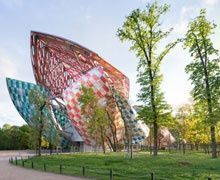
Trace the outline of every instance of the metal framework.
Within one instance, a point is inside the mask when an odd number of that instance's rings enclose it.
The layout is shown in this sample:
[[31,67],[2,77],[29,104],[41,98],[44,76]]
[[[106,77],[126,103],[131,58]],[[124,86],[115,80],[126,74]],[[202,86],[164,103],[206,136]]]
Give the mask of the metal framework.
[[128,99],[129,97],[129,79],[121,72],[106,61],[90,50],[74,42],[59,37],[37,32],[31,32],[31,52],[32,62],[35,78],[38,83],[43,85],[53,92],[55,96],[62,98],[62,94],[63,90],[69,86],[73,82],[74,82],[84,74],[93,68],[97,66],[101,66],[108,75],[113,86],[119,91],[121,95]]
[[44,135],[48,137],[51,136],[53,137],[56,131],[57,131],[61,132],[66,139],[70,141],[78,141],[78,142],[82,141],[82,140],[75,128],[72,124],[70,119],[69,118],[65,108],[57,104],[56,105],[50,100],[50,92],[46,90],[43,86],[39,85],[35,85],[35,84],[17,80],[8,78],[6,78],[6,81],[9,93],[13,103],[21,116],[31,127],[33,123],[33,118],[36,112],[36,110],[29,100],[29,94],[31,90],[35,90],[39,92],[43,96],[47,97],[48,101],[50,101],[50,106],[45,106],[42,111],[42,112],[47,119],[49,123],[50,127],[48,131],[48,132]]
[[42,93],[46,93],[48,100],[51,103],[50,108],[45,110],[49,113],[48,118],[55,128],[63,133],[63,136],[72,142],[83,142],[88,145],[93,145],[95,140],[90,137],[87,130],[85,119],[81,113],[81,107],[77,99],[81,96],[81,91],[80,89],[82,85],[92,88],[102,103],[104,103],[116,127],[118,140],[124,140],[126,128],[132,136],[133,143],[138,143],[148,136],[149,131],[145,131],[147,127],[135,119],[135,112],[128,103],[129,95],[129,79],[121,72],[106,61],[90,50],[76,43],[59,37],[37,32],[31,32],[31,56],[34,75],[38,85],[10,79],[7,79],[7,84],[11,98],[18,111],[29,125],[34,112],[33,106],[30,104],[28,96],[30,90],[34,88],[39,90]]

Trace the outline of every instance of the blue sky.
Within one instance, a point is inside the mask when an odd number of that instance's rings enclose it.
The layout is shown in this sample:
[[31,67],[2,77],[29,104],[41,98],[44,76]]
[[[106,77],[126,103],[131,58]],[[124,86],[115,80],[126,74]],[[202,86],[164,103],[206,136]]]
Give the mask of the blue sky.
[[[9,77],[31,82],[35,82],[32,71],[30,55],[30,30],[39,31],[60,36],[74,41],[94,51],[107,60],[117,68],[123,72],[129,77],[131,85],[130,94],[130,100],[134,105],[137,99],[136,96],[139,87],[136,83],[136,67],[138,60],[129,50],[129,44],[120,42],[116,35],[117,28],[121,27],[125,18],[133,9],[140,8],[144,8],[147,2],[152,2],[145,0],[113,0],[109,1],[105,0],[49,0],[45,1],[41,0],[0,0],[0,127],[5,123],[20,125],[25,123],[16,110],[11,101],[6,87],[5,78]],[[163,19],[163,29],[174,28],[171,36],[161,43],[162,45],[183,36],[189,20],[197,16],[200,8],[207,8],[208,19],[213,20],[218,25],[216,33],[213,37],[214,44],[216,48],[220,49],[220,40],[219,42],[220,33],[219,29],[220,25],[220,0],[185,0],[165,1],[165,0],[158,3],[167,3],[171,5],[171,10]],[[191,59],[186,51],[182,49],[180,44],[165,58],[161,68],[164,78],[162,89],[164,91],[166,100],[175,108],[189,100],[190,96],[189,94],[191,87],[188,77],[184,71],[185,65],[189,63]]]

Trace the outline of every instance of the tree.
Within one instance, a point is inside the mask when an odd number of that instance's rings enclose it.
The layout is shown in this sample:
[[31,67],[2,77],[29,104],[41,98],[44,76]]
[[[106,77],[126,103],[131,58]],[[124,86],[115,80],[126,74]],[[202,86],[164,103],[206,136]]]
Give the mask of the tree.
[[202,121],[202,117],[203,115],[200,108],[202,108],[197,106],[199,105],[189,104],[185,104],[179,108],[177,112],[176,118],[177,120],[176,124],[176,128],[179,133],[179,138],[180,140],[184,140],[188,143],[191,143],[197,145],[201,143],[207,143],[209,139],[207,132],[207,125]]
[[[186,140],[186,136],[188,128],[188,126],[186,125],[188,125],[187,121],[191,121],[192,117],[193,109],[193,105],[189,104],[185,104],[183,105],[179,108],[178,108],[176,116],[176,123],[174,128],[176,131],[177,136],[179,143],[179,145],[181,141],[185,141]],[[188,143],[188,138],[187,141]]]
[[217,122],[220,118],[220,73],[219,58],[214,58],[218,55],[218,51],[214,48],[210,37],[214,32],[216,25],[206,19],[206,13],[205,9],[202,9],[199,16],[189,23],[187,32],[184,39],[184,48],[187,48],[193,60],[191,63],[187,65],[185,69],[188,74],[190,74],[190,79],[194,86],[192,92],[193,97],[196,103],[203,104],[203,112],[205,113],[204,120],[209,124],[210,128],[210,132],[212,152],[212,158],[217,158],[216,143],[216,128]]
[[146,6],[146,10],[142,10],[138,9],[132,11],[130,15],[126,17],[126,19],[121,29],[119,29],[117,34],[121,41],[127,41],[131,42],[131,46],[130,50],[134,52],[139,60],[137,69],[138,73],[138,77],[137,81],[140,85],[141,89],[138,95],[139,100],[143,102],[144,104],[143,108],[140,110],[139,115],[147,124],[152,124],[154,133],[154,154],[156,157],[158,150],[158,132],[159,124],[165,119],[167,114],[170,114],[170,109],[164,99],[164,96],[160,89],[162,79],[162,75],[160,72],[160,66],[165,56],[169,53],[171,49],[175,47],[179,40],[170,43],[165,46],[162,52],[158,53],[158,47],[161,41],[169,35],[172,30],[172,28],[167,31],[163,31],[161,28],[161,17],[166,14],[170,7],[167,4],[160,6],[155,2]]
[[30,126],[26,124],[27,125],[23,125],[20,127],[19,128],[21,132],[21,139],[20,143],[23,145],[21,145],[22,149],[32,149],[34,144],[32,140],[31,134],[31,130],[32,130]]
[[106,132],[106,136],[108,144],[108,146],[114,151],[112,152],[116,152],[119,148],[120,150],[120,146],[117,135],[117,129],[115,119],[117,113],[116,110],[116,106],[117,106],[113,97],[108,97],[108,99],[106,99],[106,103],[105,110],[107,114],[109,122],[109,130],[107,134]]
[[81,91],[82,89],[82,94],[80,98],[79,99],[80,104],[81,102],[81,107],[82,113],[85,117],[87,121],[86,122],[88,130],[88,131],[91,136],[98,144],[102,146],[103,151],[105,154],[105,144],[107,136],[105,135],[107,134],[110,123],[107,112],[106,113],[105,107],[100,105],[99,100],[96,96],[92,88],[88,88],[84,86],[82,86]]
[[38,155],[41,156],[41,152],[42,140],[43,135],[46,134],[47,131],[49,127],[49,125],[46,114],[44,111],[45,106],[48,106],[48,104],[46,100],[46,97],[38,91],[36,90],[31,90],[29,94],[29,98],[34,107],[34,113],[31,122],[32,131],[34,140],[36,142],[36,146],[38,149]]
[[50,154],[52,154],[53,148],[57,147],[60,142],[61,139],[59,131],[55,130],[57,129],[51,128],[50,129],[49,134],[47,138],[48,144],[49,144]]
[[22,149],[22,144],[20,143],[22,134],[18,126],[12,126],[9,131],[10,147],[9,145],[10,149],[16,150],[17,149]]
[[4,124],[2,128],[2,134],[1,138],[2,138],[0,142],[1,146],[2,144],[2,149],[8,150],[9,148],[10,150],[10,144],[11,144],[10,140],[10,136],[9,132],[11,127],[12,126],[8,124]]
[[32,145],[31,137],[30,128],[28,125],[24,125],[20,127],[18,126],[13,126],[6,124],[5,124],[1,130],[0,128],[0,150],[18,150],[27,149],[31,149]]

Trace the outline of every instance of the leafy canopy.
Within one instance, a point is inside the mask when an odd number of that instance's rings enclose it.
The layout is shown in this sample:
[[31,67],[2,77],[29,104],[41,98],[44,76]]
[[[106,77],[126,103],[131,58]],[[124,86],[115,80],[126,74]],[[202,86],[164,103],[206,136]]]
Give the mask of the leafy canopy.
[[144,105],[142,109],[139,113],[140,117],[147,123],[151,123],[156,121],[160,122],[166,119],[170,119],[170,108],[167,104],[164,99],[164,94],[161,92],[160,87],[162,80],[162,75],[160,72],[160,67],[161,63],[164,58],[170,51],[180,40],[175,41],[167,44],[161,52],[157,51],[160,44],[160,42],[170,34],[172,30],[172,28],[166,31],[163,30],[161,26],[161,18],[167,13],[169,9],[169,5],[165,4],[161,6],[156,2],[146,5],[146,10],[142,10],[138,9],[132,11],[130,15],[126,17],[126,19],[121,29],[119,29],[117,34],[121,41],[127,41],[131,43],[131,47],[130,50],[133,51],[139,60],[138,67],[137,66],[138,74],[138,79],[137,81],[140,85],[141,89],[138,95],[139,101],[143,101]]
[[[190,54],[193,58],[193,61],[188,65],[187,65],[185,69],[188,74],[190,74],[190,79],[194,85],[193,89],[192,94],[196,103],[203,104],[203,112],[206,112],[206,116],[204,116],[204,120],[209,123],[214,124],[220,119],[220,60],[218,56],[218,50],[214,48],[213,44],[211,40],[211,35],[214,34],[214,29],[216,28],[216,24],[207,20],[206,17],[206,13],[205,9],[202,9],[199,16],[189,23],[188,30],[185,36],[184,43],[184,48],[187,48],[189,50]],[[211,111],[208,110],[211,108]]]
[[82,89],[82,94],[79,99],[78,99],[81,105],[81,109],[82,113],[86,119],[86,123],[87,125],[88,131],[92,138],[96,140],[99,144],[103,144],[105,140],[105,134],[109,126],[110,122],[108,118],[107,111],[106,113],[105,107],[101,106],[99,100],[96,96],[92,88],[88,88],[84,86],[82,86],[81,91]]

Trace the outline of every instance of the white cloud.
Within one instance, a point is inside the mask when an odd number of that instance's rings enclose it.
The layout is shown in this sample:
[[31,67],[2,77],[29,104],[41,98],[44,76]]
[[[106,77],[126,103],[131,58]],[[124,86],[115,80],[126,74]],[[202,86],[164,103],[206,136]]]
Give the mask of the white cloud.
[[17,70],[15,65],[9,56],[2,50],[0,50],[0,101],[0,126],[1,126],[6,123],[13,124],[23,124],[25,123],[18,115],[15,108],[10,99],[9,93],[7,92],[6,77],[15,77],[18,75]]
[[3,51],[0,50],[0,77],[15,77],[17,74],[17,70],[15,64],[11,61],[10,57],[6,55]]
[[[7,124],[14,125],[22,125],[26,123],[21,117],[22,116],[18,115],[18,111],[17,113],[15,107],[14,109],[12,102],[11,105],[7,106],[9,107],[8,110],[7,110],[3,113],[2,111],[0,114],[0,127],[7,123]],[[1,104],[0,105],[1,110],[2,108],[2,107],[6,106]]]
[[213,6],[220,2],[219,0],[203,0],[203,3],[210,6]]
[[180,19],[178,19],[178,24],[177,22],[174,26],[174,32],[178,34],[182,34],[186,33],[188,24],[190,20],[196,17],[199,11],[200,7],[196,6],[198,7],[190,6],[184,6],[181,8],[180,15]]

